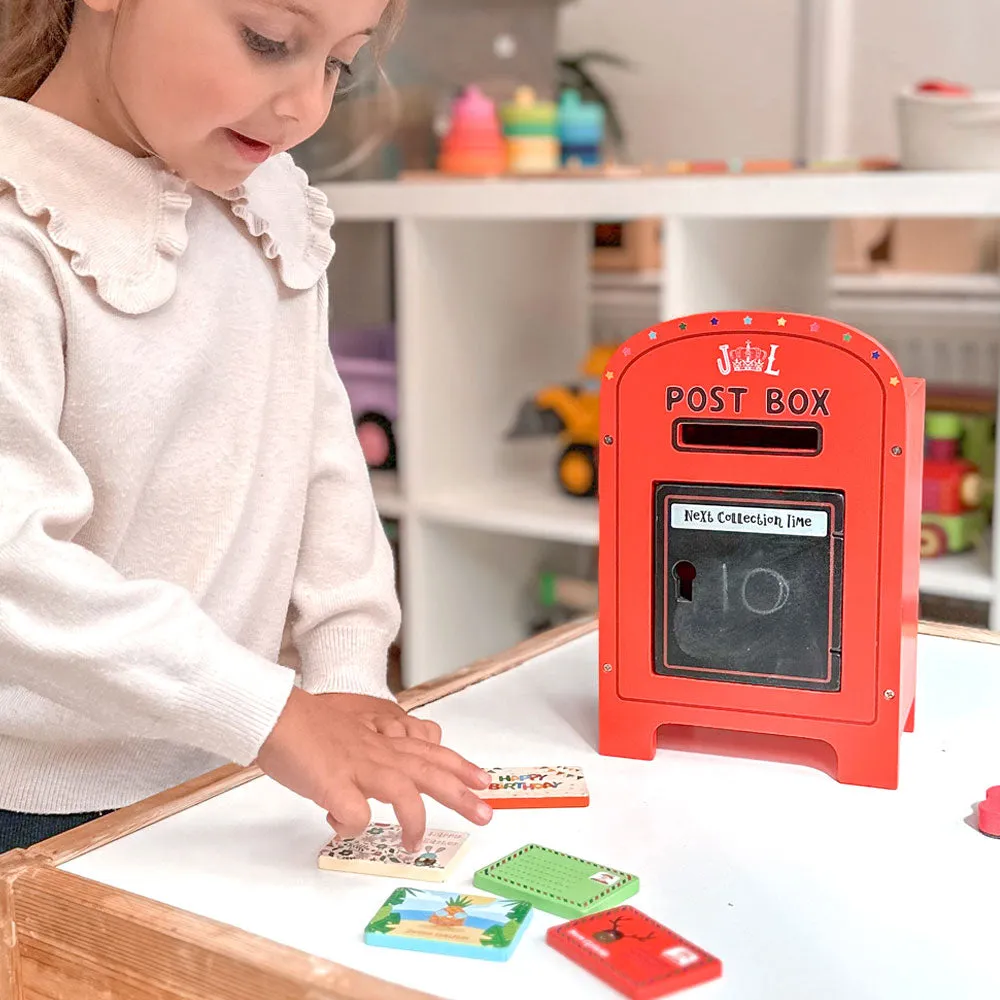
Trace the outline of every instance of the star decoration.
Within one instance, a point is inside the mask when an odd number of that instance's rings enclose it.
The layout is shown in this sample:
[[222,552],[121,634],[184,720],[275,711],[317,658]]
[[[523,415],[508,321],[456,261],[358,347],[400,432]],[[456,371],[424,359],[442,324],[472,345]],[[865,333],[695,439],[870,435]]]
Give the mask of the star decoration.
[[874,350],[871,355],[872,359],[877,360],[881,357],[880,353],[878,350]]
[[608,381],[609,380],[613,379],[614,375],[613,371],[609,370],[605,372],[605,377]]
[[712,317],[710,322],[712,326],[718,326],[719,324],[719,319],[716,317]]
[[651,340],[655,340],[657,339],[657,335],[656,331],[651,330],[648,335],[649,339]]
[[889,381],[891,386],[897,386],[899,383],[899,378],[895,376],[892,376]]
[[686,322],[681,322],[679,325],[679,329],[684,332],[687,328]]
[[781,316],[777,321],[777,325],[780,327],[785,327],[787,323],[787,319]]
[[629,347],[625,347],[622,352],[624,356],[630,356],[632,352],[631,348]]
[[749,326],[752,325],[753,319],[750,315],[744,317],[743,321],[745,326]]
[[820,326],[818,322],[814,322],[810,324],[810,332],[816,333],[820,331]]
[[850,333],[846,332],[843,334],[843,338],[844,342],[848,342],[852,339],[852,335]]

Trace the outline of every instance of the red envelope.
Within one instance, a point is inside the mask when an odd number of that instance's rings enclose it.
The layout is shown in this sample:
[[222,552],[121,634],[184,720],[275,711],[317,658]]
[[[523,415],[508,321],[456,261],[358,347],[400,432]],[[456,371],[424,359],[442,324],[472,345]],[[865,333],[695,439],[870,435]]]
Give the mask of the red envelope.
[[550,928],[547,934],[547,943],[624,995],[637,1000],[651,1000],[720,977],[723,968],[719,960],[633,907],[622,905]]

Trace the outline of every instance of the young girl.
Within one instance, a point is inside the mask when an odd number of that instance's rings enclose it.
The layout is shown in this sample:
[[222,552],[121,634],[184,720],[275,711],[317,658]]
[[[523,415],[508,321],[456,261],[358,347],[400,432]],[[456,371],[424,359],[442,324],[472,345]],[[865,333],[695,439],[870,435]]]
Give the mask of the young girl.
[[286,152],[325,123],[338,80],[364,45],[383,45],[402,12],[394,0],[0,0],[0,852],[31,843],[229,762],[256,763],[273,778],[322,807],[337,835],[356,836],[370,820],[369,798],[392,804],[411,850],[424,834],[424,792],[477,824],[491,815],[472,790],[489,784],[482,770],[441,745],[438,727],[406,716],[386,687],[387,650],[399,626],[390,548],[380,524],[344,389],[327,348],[327,268],[333,253],[330,210]]

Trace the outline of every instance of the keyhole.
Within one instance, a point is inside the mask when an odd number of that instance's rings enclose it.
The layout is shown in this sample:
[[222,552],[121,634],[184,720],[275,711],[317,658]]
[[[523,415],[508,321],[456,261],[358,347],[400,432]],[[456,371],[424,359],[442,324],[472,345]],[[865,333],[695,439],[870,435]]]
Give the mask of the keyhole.
[[673,574],[678,583],[678,600],[686,602],[691,602],[693,598],[693,582],[696,575],[696,570],[693,564],[688,561],[680,561],[673,566]]

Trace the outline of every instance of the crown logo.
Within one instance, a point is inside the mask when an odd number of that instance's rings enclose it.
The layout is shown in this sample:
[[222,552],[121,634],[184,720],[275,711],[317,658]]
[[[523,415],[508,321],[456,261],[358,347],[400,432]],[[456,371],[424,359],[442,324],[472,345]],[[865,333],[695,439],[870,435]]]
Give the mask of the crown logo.
[[716,359],[719,372],[724,376],[737,372],[741,373],[750,372],[762,373],[773,376],[778,376],[781,372],[774,365],[778,348],[778,344],[770,344],[770,352],[761,348],[752,346],[748,339],[742,347],[738,347],[730,351],[728,343],[719,346],[720,356]]
[[731,364],[734,372],[763,372],[767,359],[767,353],[763,349],[752,346],[748,339],[744,346],[733,350],[731,354]]

